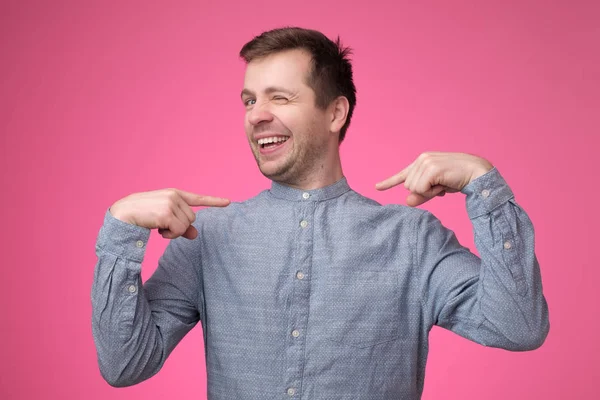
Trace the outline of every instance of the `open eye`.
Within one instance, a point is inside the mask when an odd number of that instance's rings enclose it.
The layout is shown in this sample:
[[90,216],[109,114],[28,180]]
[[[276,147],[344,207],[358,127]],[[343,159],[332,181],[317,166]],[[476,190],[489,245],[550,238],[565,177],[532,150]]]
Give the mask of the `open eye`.
[[245,106],[254,105],[256,101],[255,99],[251,98],[244,100],[244,104]]

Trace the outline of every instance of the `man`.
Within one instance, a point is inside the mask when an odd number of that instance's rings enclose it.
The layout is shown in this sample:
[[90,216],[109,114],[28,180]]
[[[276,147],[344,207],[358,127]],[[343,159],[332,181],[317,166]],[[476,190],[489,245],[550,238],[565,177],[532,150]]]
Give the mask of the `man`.
[[[261,172],[273,181],[271,188],[244,202],[231,204],[228,200],[171,189],[133,194],[114,203],[107,212],[96,246],[98,258],[93,289],[93,329],[102,376],[113,386],[129,386],[155,375],[179,341],[200,320],[204,335],[209,399],[419,399],[423,389],[429,331],[434,323],[480,344],[516,351],[535,349],[543,343],[549,328],[547,306],[542,291],[539,267],[534,251],[534,228],[496,168],[483,158],[463,153],[424,153],[396,175],[376,185],[381,191],[402,183],[411,191],[406,205],[383,206],[351,190],[343,174],[338,147],[348,128],[356,100],[348,49],[311,30],[284,28],[263,33],[241,48],[241,55],[247,63],[242,99],[245,109],[245,132]],[[481,259],[459,244],[454,234],[429,212],[414,207],[432,198],[459,191],[466,194],[466,204]],[[139,272],[151,228],[171,239],[153,276],[142,286]],[[191,206],[213,206],[194,213]]]

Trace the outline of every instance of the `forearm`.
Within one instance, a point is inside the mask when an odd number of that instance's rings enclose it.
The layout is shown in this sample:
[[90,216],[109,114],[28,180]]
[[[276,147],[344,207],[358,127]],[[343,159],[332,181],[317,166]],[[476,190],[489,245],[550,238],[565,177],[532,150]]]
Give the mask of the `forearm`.
[[181,237],[171,240],[161,258],[157,269],[143,286],[140,277],[141,266],[150,230],[120,221],[107,212],[96,245],[97,260],[92,291],[92,324],[101,372],[107,382],[114,386],[127,386],[143,381],[158,372],[175,346],[199,321],[200,259],[197,242]]
[[441,249],[437,253],[425,257],[425,281],[432,292],[427,298],[427,304],[432,317],[432,322],[451,330],[462,336],[484,345],[512,350],[529,350],[539,347],[543,342],[549,330],[547,305],[543,295],[539,266],[534,251],[534,232],[532,223],[523,209],[516,203],[512,192],[497,170],[493,170],[471,182],[461,191],[468,196],[466,200],[468,214],[473,224],[475,242],[480,258],[460,245],[452,233],[441,225],[429,214],[423,215],[425,230],[422,239],[421,249],[430,248]]
[[107,215],[99,235],[96,247],[97,261],[92,289],[92,328],[97,351],[100,370],[106,381],[113,386],[128,386],[147,379],[158,371],[164,361],[164,352],[157,325],[153,320],[151,311],[142,286],[140,277],[141,265],[149,235],[149,230],[119,222]]
[[[510,190],[496,170],[491,172],[480,181],[474,181],[475,185],[467,189],[467,207],[473,225],[475,243],[481,258],[480,286],[478,294],[482,316],[482,340],[496,346],[516,350],[530,350],[541,346],[547,335],[549,328],[547,304],[543,295],[540,267],[535,252],[535,238],[533,225],[527,214],[515,201]],[[487,334],[490,330],[496,330],[499,335]],[[481,198],[468,198],[477,196]]]

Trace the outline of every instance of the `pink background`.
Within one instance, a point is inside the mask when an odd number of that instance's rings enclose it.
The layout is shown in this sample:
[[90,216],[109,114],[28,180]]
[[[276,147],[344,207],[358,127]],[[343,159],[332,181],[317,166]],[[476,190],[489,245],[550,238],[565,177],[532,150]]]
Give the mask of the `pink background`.
[[[382,193],[374,191],[374,183],[402,169],[423,151],[464,151],[485,157],[498,167],[535,224],[537,251],[550,310],[551,332],[544,346],[535,352],[515,353],[482,347],[436,327],[432,330],[424,399],[596,399],[599,377],[599,267],[592,259],[598,247],[598,161],[600,13],[595,1],[425,2],[360,1],[348,9],[348,1],[329,2],[308,0],[300,2],[266,1],[207,1],[166,2],[1,1],[0,10],[0,180],[2,194],[0,284],[1,330],[0,399],[205,399],[205,376],[201,328],[197,327],[182,342],[157,376],[132,388],[115,389],[104,383],[98,371],[91,331],[90,291],[95,261],[94,244],[106,209],[116,200],[132,192],[171,187],[243,201],[270,185],[258,172],[243,133],[243,108],[239,99],[245,65],[236,56],[243,43],[265,30],[289,24],[318,29],[331,37],[338,34],[353,47],[358,106],[342,151],[344,171],[354,189],[383,203],[403,203],[407,193],[402,187]],[[475,250],[462,194],[453,194],[423,205],[455,231],[463,244]],[[149,278],[167,242],[153,233],[142,273]]]

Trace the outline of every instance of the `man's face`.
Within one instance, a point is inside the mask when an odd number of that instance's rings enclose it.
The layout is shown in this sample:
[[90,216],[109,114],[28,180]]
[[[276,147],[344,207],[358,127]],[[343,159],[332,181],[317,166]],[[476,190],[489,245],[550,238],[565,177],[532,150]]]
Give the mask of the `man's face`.
[[306,83],[310,68],[311,57],[307,52],[300,50],[289,50],[251,61],[247,66],[242,94],[242,100],[246,109],[245,118],[245,129],[250,146],[261,172],[269,179],[294,186],[298,186],[311,179],[311,175],[322,167],[331,146],[326,115],[325,111],[317,108],[315,104],[315,93]]

